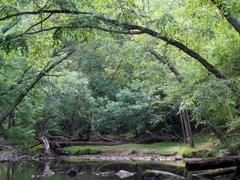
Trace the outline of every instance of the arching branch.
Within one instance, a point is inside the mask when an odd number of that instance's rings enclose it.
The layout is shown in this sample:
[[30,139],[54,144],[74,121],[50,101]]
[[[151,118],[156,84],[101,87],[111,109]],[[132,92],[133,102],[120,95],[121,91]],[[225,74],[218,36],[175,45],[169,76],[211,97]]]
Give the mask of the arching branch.
[[226,19],[239,34],[240,32],[240,21],[238,17],[232,13],[228,13],[224,12],[224,6],[220,3],[219,3],[215,0],[211,0],[211,1],[215,6],[216,4],[216,6]]
[[[36,15],[44,13],[60,14],[81,15],[85,15],[89,16],[89,24],[87,25],[79,26],[73,27],[75,26],[68,27],[70,26],[52,27],[33,32],[29,32],[27,33],[28,35],[51,30],[59,28],[93,28],[109,32],[117,33],[134,35],[143,34],[147,34],[151,36],[159,39],[177,48],[186,54],[194,59],[198,62],[210,72],[215,76],[220,79],[225,80],[228,87],[240,98],[240,95],[238,87],[232,82],[219,70],[210,63],[202,56],[198,53],[189,47],[182,43],[176,40],[162,34],[152,29],[138,25],[130,24],[126,23],[122,23],[116,20],[115,20],[101,16],[95,15],[93,13],[74,10],[61,10],[55,9],[57,10],[48,10],[34,11],[20,12],[13,14],[0,18],[0,21],[8,19],[13,17],[25,15]],[[97,20],[101,22],[108,27],[96,26],[92,25],[92,20]],[[118,30],[113,30],[112,27],[114,27]]]
[[90,12],[86,12],[74,10],[67,10],[61,9],[63,10],[55,9],[51,10],[45,9],[39,9],[41,10],[33,11],[29,11],[19,12],[11,14],[5,16],[0,18],[0,21],[2,21],[16,17],[28,15],[32,15],[47,14],[70,14],[75,15],[73,14],[78,15],[94,15]]
[[46,75],[53,69],[61,63],[75,52],[75,49],[72,49],[62,58],[56,61],[51,64],[46,66],[41,72],[39,72],[29,85],[18,95],[13,103],[13,104],[10,105],[8,109],[7,109],[2,113],[0,115],[0,125],[2,125],[2,124],[9,115],[23,100],[28,94],[42,78]]
[[182,78],[180,74],[175,65],[176,64],[171,63],[168,59],[165,58],[167,57],[164,57],[158,53],[154,50],[150,50],[149,52],[158,60],[163,64],[167,66],[170,71],[175,75],[177,80],[180,82],[182,81]]

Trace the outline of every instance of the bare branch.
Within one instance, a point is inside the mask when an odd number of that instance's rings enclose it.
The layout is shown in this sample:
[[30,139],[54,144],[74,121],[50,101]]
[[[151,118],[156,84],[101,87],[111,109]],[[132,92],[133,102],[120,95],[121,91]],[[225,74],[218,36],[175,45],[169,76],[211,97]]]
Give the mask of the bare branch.
[[31,15],[48,14],[70,14],[81,15],[79,14],[84,15],[94,15],[90,12],[85,12],[74,10],[63,10],[65,9],[61,10],[56,9],[50,10],[45,9],[41,9],[37,11],[29,11],[19,12],[11,14],[5,16],[0,18],[0,21],[2,21],[16,17],[21,16],[27,15]]
[[182,81],[182,78],[180,73],[177,69],[175,65],[176,64],[171,63],[166,57],[164,57],[158,53],[154,50],[150,50],[149,52],[158,60],[163,64],[167,66],[171,72],[175,75],[177,80],[180,82]]
[[41,24],[47,20],[52,16],[52,13],[49,14],[49,15],[40,21],[30,26],[23,34],[23,35],[31,30],[32,28],[37,26]]

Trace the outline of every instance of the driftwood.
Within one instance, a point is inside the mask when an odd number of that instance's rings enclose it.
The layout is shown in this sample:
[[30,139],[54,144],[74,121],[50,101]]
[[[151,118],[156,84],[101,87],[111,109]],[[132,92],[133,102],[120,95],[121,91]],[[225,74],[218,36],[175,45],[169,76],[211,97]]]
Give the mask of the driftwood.
[[46,155],[51,153],[50,146],[48,139],[44,136],[41,136],[40,139],[43,143],[44,145],[45,153]]
[[98,132],[96,133],[97,137],[98,137],[107,142],[115,142],[117,141],[103,136]]
[[233,168],[228,168],[215,170],[211,171],[205,172],[194,174],[193,175],[193,176],[207,178],[212,178],[218,176],[226,175],[236,173],[236,167],[231,167]]
[[57,135],[59,136],[50,136],[48,137],[50,141],[51,140],[57,140],[62,141],[60,140],[66,141],[70,140],[70,137],[63,136]]
[[80,145],[115,145],[124,144],[126,141],[112,139],[105,137],[98,132],[94,135],[96,136],[90,136],[89,138],[85,138],[85,137],[79,135],[78,137],[76,136],[72,137],[60,136],[53,136],[49,137],[49,141],[52,149],[53,146],[53,149],[58,148],[62,148],[67,146]]
[[67,175],[71,177],[73,177],[77,175],[78,171],[77,169],[73,168],[71,168],[71,169],[67,171]]
[[13,150],[14,148],[12,146],[4,145],[0,145],[0,151],[2,149]]
[[233,157],[219,158],[211,158],[199,160],[190,160],[186,162],[186,166],[185,164],[187,170],[190,171],[206,170],[210,169],[225,168],[229,167],[240,166],[240,156],[231,156]]
[[147,170],[144,175],[144,176],[148,177],[149,176],[157,177],[162,176],[168,178],[172,178],[178,180],[185,179],[184,177],[176,174],[164,171],[156,170]]
[[153,133],[149,131],[145,131],[145,133],[140,135],[137,135],[139,136],[135,138],[139,140],[136,140],[140,143],[144,143],[146,144],[156,142],[164,142],[175,141],[178,139],[174,136],[168,136],[158,135]]
[[117,145],[124,144],[124,142],[120,141],[111,142],[97,141],[53,141],[50,143],[54,144],[59,147],[63,147],[77,145]]

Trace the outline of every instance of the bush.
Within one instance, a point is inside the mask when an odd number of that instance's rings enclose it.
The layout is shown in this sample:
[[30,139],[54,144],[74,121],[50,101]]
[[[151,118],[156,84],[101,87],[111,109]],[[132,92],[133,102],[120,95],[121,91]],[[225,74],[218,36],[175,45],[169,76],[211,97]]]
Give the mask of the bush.
[[138,154],[138,151],[136,149],[132,149],[130,153],[133,154]]
[[18,127],[12,127],[14,128],[7,129],[6,133],[7,135],[8,140],[10,140],[14,142],[19,146],[24,147],[29,146],[29,144],[34,142],[33,140],[35,136],[35,132],[32,130],[24,128]]

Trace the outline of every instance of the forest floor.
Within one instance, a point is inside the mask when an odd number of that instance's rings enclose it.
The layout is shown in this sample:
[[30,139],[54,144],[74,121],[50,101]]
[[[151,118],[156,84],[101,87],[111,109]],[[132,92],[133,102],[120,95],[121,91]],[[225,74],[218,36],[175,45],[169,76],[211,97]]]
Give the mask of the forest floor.
[[102,160],[107,159],[111,160],[115,159],[124,160],[152,160],[156,159],[163,160],[174,160],[180,158],[194,158],[211,157],[215,157],[217,154],[217,148],[220,142],[216,138],[209,136],[199,135],[199,134],[194,137],[195,141],[195,147],[190,147],[184,143],[174,142],[165,142],[149,144],[127,144],[110,146],[98,145],[90,145],[72,146],[64,148],[64,151],[71,155],[79,155],[84,158],[89,159],[94,159],[94,160],[98,159]]
[[[199,158],[214,157],[218,156],[221,148],[221,143],[213,136],[207,136],[203,134],[198,134],[194,136],[195,147],[191,147],[186,144],[178,142],[164,142],[149,144],[125,144],[108,146],[106,145],[82,145],[65,147],[64,150],[68,155],[66,158],[72,161],[83,159],[90,160],[103,160],[129,161],[153,161],[157,162],[162,161],[169,161],[182,160],[190,158]],[[1,151],[0,156],[0,162],[8,161],[14,159],[19,159],[19,153],[9,153],[9,151],[5,152]],[[37,151],[31,148],[30,152]],[[20,157],[24,159],[26,157],[21,155]],[[41,144],[40,149],[44,148]],[[29,159],[29,157],[26,158]]]

